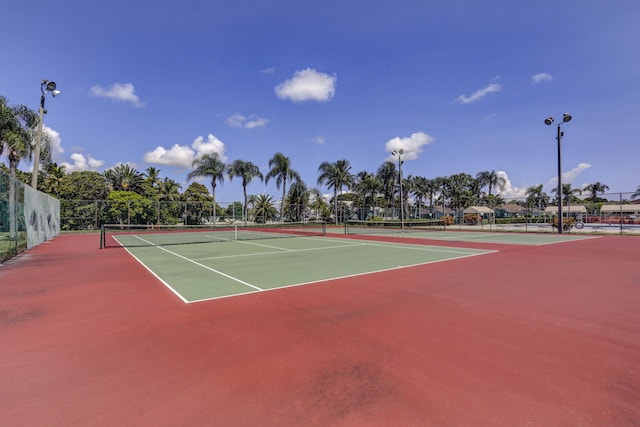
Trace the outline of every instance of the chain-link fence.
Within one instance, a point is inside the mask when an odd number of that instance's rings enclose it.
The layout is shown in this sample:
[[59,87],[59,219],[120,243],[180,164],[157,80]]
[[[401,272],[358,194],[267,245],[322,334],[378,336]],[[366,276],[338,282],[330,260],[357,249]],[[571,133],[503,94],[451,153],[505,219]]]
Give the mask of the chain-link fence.
[[60,230],[60,205],[58,200],[48,195],[38,191],[17,180],[10,178],[8,174],[0,171],[0,262],[8,259],[57,235]]
[[[62,230],[98,230],[102,224],[200,224],[244,222],[265,223],[283,221],[306,221],[323,220],[329,223],[341,224],[350,220],[406,221],[432,219],[441,219],[449,229],[475,229],[485,231],[518,231],[557,232],[558,205],[549,203],[548,198],[512,198],[502,199],[495,206],[458,202],[450,200],[434,201],[433,205],[409,199],[402,210],[397,200],[387,203],[383,201],[377,206],[362,206],[350,201],[339,201],[337,211],[332,203],[323,209],[303,205],[285,204],[283,212],[278,204],[262,207],[249,205],[245,213],[241,202],[218,202],[214,210],[212,202],[156,201],[143,199],[121,201],[101,200],[61,200]],[[595,198],[569,199],[562,206],[563,223],[569,222],[569,232],[578,232],[635,234],[640,232],[640,203],[636,203],[632,193],[613,193],[599,196]]]

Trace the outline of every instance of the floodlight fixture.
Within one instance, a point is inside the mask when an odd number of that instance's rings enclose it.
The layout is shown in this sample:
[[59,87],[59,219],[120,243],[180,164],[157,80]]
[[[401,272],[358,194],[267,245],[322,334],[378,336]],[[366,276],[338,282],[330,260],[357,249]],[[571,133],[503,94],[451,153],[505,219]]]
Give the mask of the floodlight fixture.
[[41,93],[39,113],[39,118],[38,129],[34,148],[33,159],[32,182],[31,184],[34,189],[37,189],[37,185],[40,159],[40,150],[42,142],[43,132],[43,126],[44,114],[48,112],[45,108],[45,97],[47,93],[51,93],[52,97],[58,96],[62,91],[57,90],[57,85],[55,82],[44,79],[41,82]]

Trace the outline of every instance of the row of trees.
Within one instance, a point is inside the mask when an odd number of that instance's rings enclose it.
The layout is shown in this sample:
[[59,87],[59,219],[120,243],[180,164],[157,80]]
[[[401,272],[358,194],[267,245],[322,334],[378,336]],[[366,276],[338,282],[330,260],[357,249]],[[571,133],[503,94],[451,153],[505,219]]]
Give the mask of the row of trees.
[[[47,145],[45,140],[39,189],[63,200],[110,201],[107,211],[92,215],[101,217],[98,221],[132,221],[131,208],[133,202],[140,206],[146,200],[147,208],[139,209],[140,214],[133,215],[135,222],[172,222],[189,217],[191,222],[198,222],[210,217],[217,218],[227,216],[237,218],[237,210],[243,220],[259,221],[286,220],[301,220],[308,216],[341,221],[347,206],[366,207],[356,212],[361,220],[381,210],[389,217],[389,212],[404,210],[405,217],[422,216],[422,212],[433,212],[434,207],[439,206],[441,215],[450,210],[460,211],[469,206],[482,205],[494,208],[506,202],[500,194],[506,184],[505,179],[494,170],[480,172],[475,175],[460,173],[445,177],[429,178],[411,175],[404,177],[400,186],[399,169],[394,162],[386,161],[375,172],[363,171],[352,173],[350,162],[344,159],[333,162],[322,162],[318,168],[317,185],[327,187],[334,195],[328,202],[322,197],[319,189],[307,187],[287,156],[278,152],[268,162],[269,170],[264,173],[252,162],[240,159],[225,164],[217,154],[209,154],[195,160],[186,179],[206,178],[211,186],[210,194],[204,185],[194,182],[184,192],[177,182],[169,178],[162,178],[157,168],[149,166],[143,174],[130,165],[122,164],[102,172],[75,172],[67,174],[64,167],[51,162]],[[34,133],[38,119],[37,114],[24,106],[9,106],[5,98],[0,96],[0,154],[6,155],[9,161],[8,171],[10,176],[26,182],[30,182],[30,174],[19,171],[16,166],[22,160],[31,159]],[[590,202],[594,204],[604,200],[599,197],[609,189],[608,185],[597,182],[579,189],[564,183],[562,188],[563,204],[581,202],[578,196],[586,193]],[[216,201],[216,188],[227,179],[240,181],[243,188],[243,202],[234,202],[223,209]],[[542,211],[548,204],[557,203],[557,188],[551,191],[555,199],[544,192],[542,184],[527,188],[526,199],[514,202]],[[268,195],[247,195],[247,187],[254,179],[269,183],[272,179],[282,192],[279,201]],[[97,207],[84,204],[82,208],[88,212],[98,212]],[[179,203],[199,204],[199,209],[188,208]],[[68,217],[80,218],[83,212],[75,212]],[[175,207],[162,211],[157,207],[161,205]],[[640,196],[640,187],[633,197]],[[121,210],[127,209],[126,217]]]

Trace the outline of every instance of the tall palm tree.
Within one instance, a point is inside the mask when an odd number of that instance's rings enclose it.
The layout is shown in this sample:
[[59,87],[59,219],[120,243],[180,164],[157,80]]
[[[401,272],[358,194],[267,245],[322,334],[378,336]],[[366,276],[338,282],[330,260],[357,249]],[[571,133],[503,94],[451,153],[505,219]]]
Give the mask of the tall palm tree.
[[249,161],[239,160],[235,160],[228,166],[227,171],[231,181],[234,177],[238,177],[242,178],[242,182],[244,198],[243,212],[242,213],[243,221],[246,221],[247,217],[247,207],[248,203],[246,187],[254,178],[259,178],[262,183],[264,177],[258,166]]
[[153,188],[159,187],[161,185],[162,181],[159,176],[160,172],[160,170],[155,167],[151,166],[146,169],[144,176],[146,177],[145,179],[151,186]]
[[600,193],[605,193],[610,188],[605,184],[603,184],[599,182],[594,182],[596,183],[590,184],[585,186],[582,191],[585,191],[590,193],[591,195],[591,199],[593,203],[597,202],[598,197],[596,196]]
[[270,169],[265,178],[265,183],[268,183],[270,179],[275,178],[276,180],[276,187],[279,189],[282,185],[282,195],[280,213],[280,221],[284,221],[286,186],[287,188],[287,180],[293,181],[294,180],[301,180],[300,175],[295,170],[291,169],[291,164],[290,159],[280,152],[278,152],[269,160],[268,165]]
[[32,143],[34,135],[34,130],[39,120],[38,114],[32,110],[23,105],[16,105],[12,106],[8,105],[8,100],[4,97],[0,95],[0,155],[5,154],[9,161],[9,176],[15,180],[18,163],[22,160],[27,159],[32,155]]
[[213,222],[216,222],[217,211],[215,191],[218,182],[223,183],[224,181],[224,173],[227,167],[216,152],[211,154],[206,154],[192,162],[192,167],[195,169],[188,173],[187,178],[189,180],[195,177],[202,177],[211,179],[212,194],[214,214]]
[[290,185],[287,197],[288,217],[293,221],[298,222],[303,221],[307,208],[310,196],[309,192],[303,181],[299,180]]
[[385,161],[378,169],[376,175],[382,184],[382,192],[385,199],[387,203],[387,217],[388,215],[388,209],[393,203],[399,173],[394,162],[389,161]]
[[530,205],[535,205],[538,210],[538,214],[545,208],[549,201],[549,197],[543,190],[543,184],[540,184],[529,187],[526,191],[527,203]]
[[476,175],[476,179],[480,182],[480,187],[488,186],[488,195],[491,196],[492,194],[492,188],[496,187],[503,191],[505,187],[506,183],[506,179],[502,176],[498,175],[494,169],[490,171],[484,171],[480,172]]
[[472,183],[474,179],[471,175],[464,173],[450,175],[446,187],[447,194],[451,202],[451,206],[459,211],[467,206],[472,198]]
[[431,188],[429,184],[430,179],[429,181],[426,177],[419,176],[412,177],[412,182],[411,189],[415,199],[417,205],[418,211],[418,218],[421,218],[422,214],[421,209],[423,205],[423,202],[426,197],[431,194]]
[[322,196],[321,192],[318,188],[314,188],[309,191],[309,208],[313,210],[316,218],[321,218],[326,219],[329,215],[330,210],[328,204]]
[[631,196],[632,199],[635,199],[640,197],[640,185],[639,185],[636,190]]
[[21,160],[28,158],[32,154],[31,143],[33,139],[33,131],[39,120],[38,114],[23,105],[9,106],[6,98],[0,96],[0,155],[5,154],[9,161],[9,235],[12,240],[16,238],[16,225],[17,221],[16,217],[15,200],[16,191],[15,187],[16,183],[16,172],[18,164]]
[[66,169],[65,165],[59,165],[56,163],[48,163],[46,166],[46,177],[44,180],[43,184],[45,187],[47,193],[54,194],[58,197],[61,183],[66,174]]
[[345,159],[332,163],[326,161],[321,163],[318,169],[320,173],[317,181],[318,185],[326,184],[329,189],[333,188],[334,192],[334,207],[335,223],[338,224],[338,193],[341,193],[344,186],[350,188],[354,183],[354,177],[350,173],[351,166],[349,161]]
[[359,216],[360,219],[366,219],[370,210],[372,209],[375,216],[375,210],[377,197],[382,188],[382,183],[376,175],[366,171],[360,171],[355,177],[355,181],[354,190],[359,201],[360,208],[361,210]]
[[[562,183],[562,204],[567,205],[571,203],[576,201],[576,194],[581,194],[582,190],[578,188],[573,188],[570,183]],[[556,195],[556,202],[558,202],[558,186],[557,186],[550,191]]]

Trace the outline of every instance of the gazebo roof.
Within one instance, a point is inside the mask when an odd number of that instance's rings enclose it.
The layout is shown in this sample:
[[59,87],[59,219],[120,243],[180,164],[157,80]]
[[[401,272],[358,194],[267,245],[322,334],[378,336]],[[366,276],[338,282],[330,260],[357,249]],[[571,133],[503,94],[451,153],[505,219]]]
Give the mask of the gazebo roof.
[[466,214],[493,214],[494,212],[491,208],[484,206],[471,206],[462,211]]

